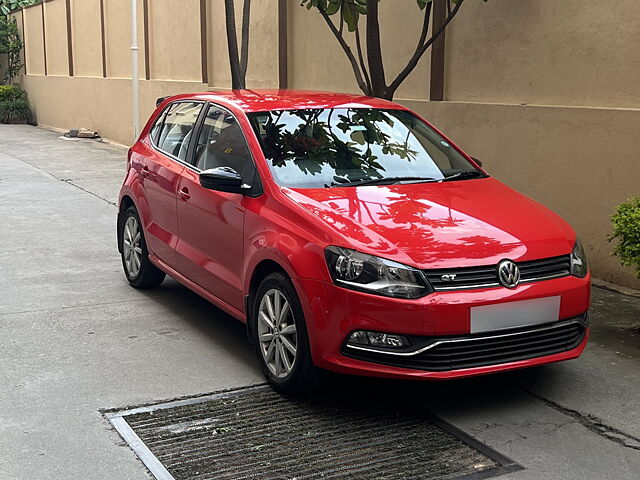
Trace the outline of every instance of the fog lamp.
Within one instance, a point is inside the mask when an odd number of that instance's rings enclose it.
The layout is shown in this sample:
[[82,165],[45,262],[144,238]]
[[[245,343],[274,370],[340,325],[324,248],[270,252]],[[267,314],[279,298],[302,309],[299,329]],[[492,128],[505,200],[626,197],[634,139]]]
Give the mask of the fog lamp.
[[367,331],[353,331],[348,338],[347,344],[358,345],[366,345],[391,348],[403,348],[409,346],[410,342],[405,336],[401,335]]

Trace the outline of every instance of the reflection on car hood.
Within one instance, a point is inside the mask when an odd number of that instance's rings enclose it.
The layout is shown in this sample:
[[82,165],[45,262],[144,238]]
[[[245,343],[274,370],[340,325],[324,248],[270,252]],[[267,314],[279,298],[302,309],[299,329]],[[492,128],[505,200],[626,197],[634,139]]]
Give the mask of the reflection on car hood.
[[283,189],[287,196],[320,219],[344,239],[344,246],[414,265],[420,268],[446,268],[493,264],[503,259],[528,260],[569,254],[576,236],[570,226],[552,211],[492,178],[456,182],[311,189]]

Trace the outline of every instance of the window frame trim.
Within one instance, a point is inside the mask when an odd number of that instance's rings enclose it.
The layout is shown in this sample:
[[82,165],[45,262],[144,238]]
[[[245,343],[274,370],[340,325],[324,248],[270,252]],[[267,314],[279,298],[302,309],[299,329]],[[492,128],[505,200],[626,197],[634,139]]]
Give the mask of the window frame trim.
[[[201,104],[203,107],[199,113],[197,118],[194,123],[193,129],[194,133],[199,131],[200,126],[203,115],[208,102],[203,100],[197,100],[183,99],[174,101],[165,106],[165,107],[154,123],[152,127],[155,126],[157,121],[162,117],[162,127],[160,131],[164,128],[167,113],[172,106],[183,103],[188,103]],[[194,136],[192,133],[187,151],[187,160],[183,160],[164,150],[157,145],[153,136],[149,135],[149,142],[153,149],[154,150],[172,160],[199,173],[200,171],[193,166],[188,160],[188,159],[192,157],[192,151],[194,144]]]
[[204,171],[195,166],[195,149],[204,125],[204,121],[210,108],[214,107],[231,115],[236,122],[240,130],[255,173],[256,185],[251,185],[251,191],[246,192],[246,196],[253,198],[258,197],[264,193],[261,176],[252,151],[243,128],[236,115],[227,108],[215,102],[209,101],[203,101],[206,105],[198,119],[197,128],[194,133],[196,133],[195,138],[195,143],[191,144],[187,155],[189,160],[187,165],[194,171],[199,173]]

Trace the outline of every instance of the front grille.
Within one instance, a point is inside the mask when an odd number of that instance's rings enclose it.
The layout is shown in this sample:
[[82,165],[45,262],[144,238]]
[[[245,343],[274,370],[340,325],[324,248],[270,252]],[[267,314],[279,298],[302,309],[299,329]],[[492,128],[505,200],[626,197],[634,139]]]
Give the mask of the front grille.
[[412,352],[399,355],[388,352],[358,350],[345,345],[342,352],[346,356],[370,362],[406,368],[429,371],[446,371],[507,363],[550,355],[574,349],[582,342],[586,333],[585,316],[575,318],[543,326],[528,327],[499,332],[492,332],[480,334],[449,337],[409,337],[413,347]]
[[[496,264],[483,266],[447,269],[424,270],[425,275],[435,290],[441,291],[500,286]],[[556,257],[522,262],[515,262],[519,267],[521,275],[520,283],[527,283],[566,276],[570,275],[570,255],[565,255]],[[442,280],[444,275],[455,275],[454,279]]]

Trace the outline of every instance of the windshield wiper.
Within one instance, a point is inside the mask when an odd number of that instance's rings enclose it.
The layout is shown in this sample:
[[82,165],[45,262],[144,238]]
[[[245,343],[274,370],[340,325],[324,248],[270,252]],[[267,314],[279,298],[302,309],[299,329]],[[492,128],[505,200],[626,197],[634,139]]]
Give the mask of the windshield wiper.
[[[331,182],[330,186],[349,187],[371,185],[382,185],[393,184],[408,181],[406,182],[419,183],[437,182],[441,180],[430,177],[407,176],[405,177],[385,177],[381,178],[352,181],[347,181]],[[339,176],[334,178],[342,180]]]
[[453,174],[442,179],[443,182],[457,180],[476,178],[484,178],[488,175],[480,171],[476,170],[470,170],[468,171],[464,171]]

